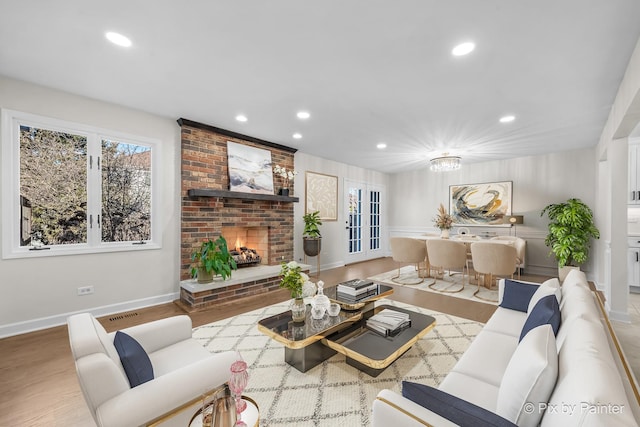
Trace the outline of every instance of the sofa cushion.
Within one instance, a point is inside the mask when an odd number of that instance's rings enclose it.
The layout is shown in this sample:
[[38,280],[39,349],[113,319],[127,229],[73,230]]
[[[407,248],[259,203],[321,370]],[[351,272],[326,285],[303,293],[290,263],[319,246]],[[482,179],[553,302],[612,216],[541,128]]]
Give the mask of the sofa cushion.
[[548,324],[552,326],[554,337],[557,335],[560,325],[561,319],[560,309],[555,295],[547,295],[538,301],[538,302],[528,315],[522,330],[519,340],[522,341],[525,336],[528,332],[541,325]]
[[491,384],[466,374],[461,373],[451,370],[438,386],[438,389],[458,397],[492,412],[496,411],[499,386]]
[[[496,412],[521,427],[537,426],[543,414],[544,406],[552,392],[555,385],[558,373],[558,359],[554,334],[550,325],[546,324],[537,327],[530,331],[519,344],[506,369],[499,391]],[[547,296],[554,302],[557,306],[557,302],[553,296]]]
[[483,330],[491,331],[508,335],[518,339],[519,337],[527,317],[527,313],[525,312],[498,307],[494,313],[487,322]]
[[115,333],[114,344],[119,356],[130,384],[132,388],[151,380],[154,378],[153,367],[148,355],[139,343],[135,339],[124,333],[119,331]]
[[539,300],[546,296],[551,294],[555,295],[557,300],[558,304],[560,304],[562,299],[562,294],[559,281],[557,278],[553,278],[546,281],[541,284],[531,298],[528,305],[527,312],[528,314],[535,306]]
[[592,426],[637,426],[625,390],[620,373],[617,368],[603,325],[583,318],[575,318],[571,325],[571,333],[567,335],[564,343],[558,354],[558,379],[540,426],[545,427],[561,426],[565,427]]
[[513,353],[516,349],[518,345],[518,337],[498,333],[483,329],[476,337],[471,345],[464,353],[458,362],[453,368],[451,372],[457,372],[490,384],[496,387],[499,387],[506,368]]
[[561,286],[563,297],[569,292],[573,289],[577,287],[581,287],[589,289],[588,282],[585,273],[577,269],[572,269],[567,275]]
[[506,279],[504,283],[504,290],[502,300],[499,306],[505,308],[523,312],[527,312],[528,306],[531,298],[539,287],[530,284],[519,282],[514,280]]
[[183,366],[194,364],[201,360],[211,357],[211,352],[205,348],[197,341],[193,339],[188,339],[176,343],[172,345],[148,354],[152,364],[154,372],[156,378],[176,370]]
[[429,386],[405,381],[402,381],[402,395],[408,399],[422,406],[456,424],[462,426],[467,426],[490,427],[496,426],[515,427],[516,425],[494,413],[445,392]]

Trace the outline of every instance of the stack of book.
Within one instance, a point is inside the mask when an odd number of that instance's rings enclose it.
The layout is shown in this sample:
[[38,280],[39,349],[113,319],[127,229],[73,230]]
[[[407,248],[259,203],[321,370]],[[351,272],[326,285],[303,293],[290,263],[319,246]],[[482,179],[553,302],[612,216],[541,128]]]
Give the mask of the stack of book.
[[389,309],[384,309],[368,319],[366,323],[367,328],[383,336],[394,336],[403,330],[411,326],[411,322],[409,314]]
[[348,302],[356,302],[378,294],[378,285],[370,280],[355,279],[346,282],[338,283],[336,290],[336,295],[340,300]]

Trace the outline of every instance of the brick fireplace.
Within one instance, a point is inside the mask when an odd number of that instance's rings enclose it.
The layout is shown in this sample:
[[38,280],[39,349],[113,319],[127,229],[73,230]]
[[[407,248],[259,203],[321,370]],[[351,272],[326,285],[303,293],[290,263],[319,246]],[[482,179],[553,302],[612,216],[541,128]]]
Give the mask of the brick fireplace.
[[[190,280],[191,254],[205,240],[223,235],[231,248],[235,247],[237,239],[249,239],[245,243],[255,244],[260,251],[263,266],[279,266],[282,260],[293,260],[293,203],[298,201],[297,197],[229,192],[229,177],[227,163],[227,141],[238,143],[271,151],[272,163],[293,170],[295,149],[180,118],[181,134],[181,263],[180,268],[182,281]],[[275,277],[252,280],[245,284],[231,284],[238,273],[234,271],[230,285],[217,285],[201,292],[193,286],[185,292],[185,285],[181,287],[181,304],[197,309],[256,296],[278,289],[279,280]],[[274,175],[274,191],[282,186],[281,178]],[[257,267],[247,267],[242,270],[248,270]],[[267,271],[280,270],[272,268]]]

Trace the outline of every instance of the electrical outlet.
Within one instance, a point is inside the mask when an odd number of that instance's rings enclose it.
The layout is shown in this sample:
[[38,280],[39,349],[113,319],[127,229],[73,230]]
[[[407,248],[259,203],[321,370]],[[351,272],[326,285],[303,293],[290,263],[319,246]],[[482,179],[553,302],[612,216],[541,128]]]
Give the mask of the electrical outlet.
[[284,254],[282,257],[281,255],[281,260],[284,260],[285,258]]
[[89,295],[94,293],[94,287],[92,286],[83,286],[85,287],[81,287],[77,288],[77,295],[80,296]]

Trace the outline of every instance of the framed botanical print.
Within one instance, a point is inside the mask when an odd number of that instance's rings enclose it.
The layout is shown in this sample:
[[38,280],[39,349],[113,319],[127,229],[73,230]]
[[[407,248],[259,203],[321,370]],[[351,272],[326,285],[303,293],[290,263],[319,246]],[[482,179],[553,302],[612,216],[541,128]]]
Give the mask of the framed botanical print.
[[338,180],[337,176],[327,175],[319,173],[307,171],[305,175],[305,192],[306,196],[305,205],[305,213],[311,213],[316,211],[320,212],[320,219],[326,221],[337,221],[338,213]]

